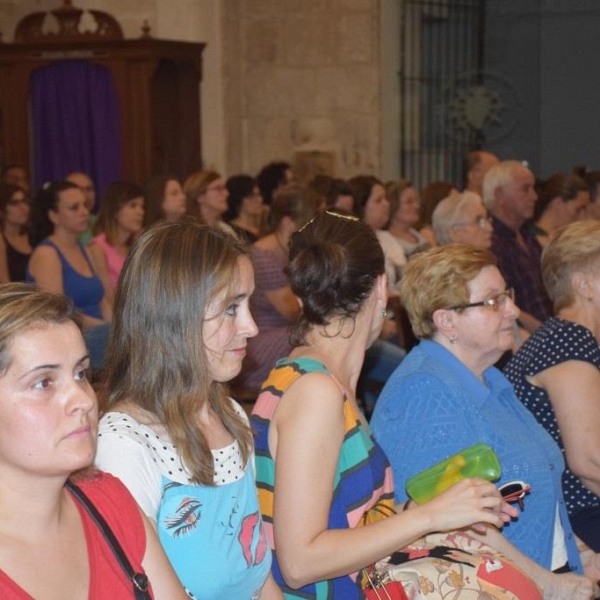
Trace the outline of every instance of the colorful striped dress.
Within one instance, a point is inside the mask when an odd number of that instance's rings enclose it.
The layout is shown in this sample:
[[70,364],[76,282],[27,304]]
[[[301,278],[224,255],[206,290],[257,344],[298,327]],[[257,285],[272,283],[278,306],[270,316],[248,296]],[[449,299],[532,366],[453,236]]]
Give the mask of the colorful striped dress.
[[[393,512],[393,483],[391,470],[388,461],[380,447],[374,440],[353,406],[344,396],[345,434],[335,474],[333,496],[328,522],[328,529],[339,529],[350,528],[376,521]],[[270,421],[279,400],[291,384],[304,374],[314,372],[329,373],[323,364],[311,358],[280,359],[262,387],[251,417],[251,424],[255,435],[257,482],[259,500],[269,542],[273,551],[272,571],[286,598],[349,600],[363,598],[362,594],[356,582],[356,573],[334,579],[313,583],[296,591],[286,586],[279,568],[273,533],[273,498],[275,479],[275,463],[268,448],[268,433]]]

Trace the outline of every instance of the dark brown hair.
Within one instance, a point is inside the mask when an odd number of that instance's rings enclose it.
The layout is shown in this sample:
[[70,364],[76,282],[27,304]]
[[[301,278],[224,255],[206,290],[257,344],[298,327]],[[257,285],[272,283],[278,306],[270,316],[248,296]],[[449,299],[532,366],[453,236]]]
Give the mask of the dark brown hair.
[[378,276],[385,272],[385,264],[383,251],[373,230],[365,223],[354,216],[343,212],[321,211],[302,229],[291,237],[290,262],[286,270],[292,291],[302,301],[302,310],[297,323],[291,330],[291,345],[301,345],[311,326],[327,326],[333,316],[354,319],[371,292]]
[[[133,183],[125,181],[117,181],[110,184],[103,195],[99,213],[93,228],[94,234],[104,233],[106,237],[107,242],[112,245],[116,245],[117,223],[117,214],[120,209],[130,201],[140,197],[144,199],[144,190],[139,186]],[[133,240],[129,239],[129,243]]]

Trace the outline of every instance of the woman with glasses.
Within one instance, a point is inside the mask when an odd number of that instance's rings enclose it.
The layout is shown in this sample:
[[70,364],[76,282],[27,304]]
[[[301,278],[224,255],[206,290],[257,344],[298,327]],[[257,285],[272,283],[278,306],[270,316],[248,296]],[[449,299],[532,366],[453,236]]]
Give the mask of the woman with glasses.
[[596,551],[600,551],[600,264],[600,221],[577,221],[557,232],[545,248],[542,257],[542,273],[544,283],[555,308],[555,316],[546,321],[529,339],[505,368],[505,374],[512,384],[518,397],[563,450],[568,467],[563,475],[563,488],[566,504],[574,531],[585,543]]
[[5,283],[11,281],[25,281],[28,261],[32,251],[29,239],[29,227],[30,205],[29,198],[26,191],[22,188],[11,184],[1,184],[0,189],[0,283]]
[[388,381],[380,397],[372,419],[373,432],[392,464],[396,486],[396,501],[406,501],[404,486],[408,478],[474,444],[484,441],[496,451],[502,468],[499,485],[515,479],[532,488],[523,499],[524,505],[517,520],[505,526],[501,535],[496,527],[489,527],[485,534],[473,534],[514,560],[532,576],[547,598],[592,598],[593,581],[600,575],[600,562],[594,552],[580,553],[585,544],[574,537],[564,502],[561,484],[564,462],[560,448],[517,399],[509,382],[493,365],[514,342],[514,324],[519,312],[490,252],[462,244],[450,244],[421,253],[409,262],[399,290],[415,333],[422,341],[408,355]]
[[486,210],[480,197],[473,192],[466,191],[460,194],[453,194],[443,199],[433,211],[432,220],[432,226],[437,240],[440,245],[452,243],[466,243],[487,251],[491,246],[492,226]]
[[184,182],[183,189],[186,196],[186,213],[211,227],[217,227],[233,236],[237,237],[235,232],[231,226],[222,219],[229,207],[228,200],[229,193],[224,181],[219,173],[211,170],[193,172]]
[[[366,348],[376,339],[385,317],[387,295],[383,252],[373,229],[356,218],[323,211],[292,237],[288,271],[292,290],[301,301],[302,312],[293,332],[293,348],[290,355],[278,362],[263,385],[252,415],[257,451],[257,484],[269,540],[274,550],[273,574],[288,598],[348,600],[364,598],[357,584],[358,571],[390,553],[410,545],[428,532],[454,530],[480,521],[500,527],[507,518],[516,512],[502,503],[496,487],[480,479],[464,480],[431,501],[406,511],[394,505],[394,485],[387,459],[372,435],[356,403],[356,386]],[[515,574],[501,559],[494,569],[502,586],[486,586],[472,570],[469,586],[488,593],[487,598],[516,598],[508,592],[508,573]],[[540,597],[520,579],[521,600]],[[406,587],[406,597],[424,598],[412,587]],[[442,598],[426,585],[422,585],[431,600]],[[423,550],[406,550],[405,555],[427,556]],[[475,562],[476,543],[468,560]],[[412,572],[421,573],[418,559]]]

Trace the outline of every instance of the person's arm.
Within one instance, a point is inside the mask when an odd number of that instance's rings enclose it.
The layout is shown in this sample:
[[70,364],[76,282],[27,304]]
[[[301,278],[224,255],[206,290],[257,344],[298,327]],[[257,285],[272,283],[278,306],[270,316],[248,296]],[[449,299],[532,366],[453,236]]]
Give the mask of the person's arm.
[[156,533],[151,523],[140,509],[146,536],[146,548],[142,564],[145,572],[152,586],[155,600],[190,600],[173,569],[159,541]]
[[64,295],[62,268],[59,257],[54,249],[49,246],[38,246],[32,253],[29,263],[29,271],[35,282],[37,288],[41,290]]
[[[92,271],[100,280],[102,284],[104,292],[102,300],[100,302],[100,308],[104,322],[112,322],[112,309],[114,298],[114,291],[110,283],[110,279],[108,273],[108,266],[105,253],[101,246],[92,239],[83,250],[89,259],[92,266]],[[101,324],[102,320],[94,324]]]
[[274,580],[272,573],[270,573],[260,592],[259,600],[283,600],[284,596],[281,590]]
[[600,596],[600,554],[588,547],[579,537],[575,536],[577,545],[585,575],[597,583],[597,587],[594,598]]
[[554,410],[563,441],[567,462],[572,472],[581,479],[585,486],[596,495],[600,494],[600,370],[591,363],[577,360],[570,360],[549,368],[529,378],[530,382],[546,391]]
[[313,373],[303,376],[287,390],[280,401],[272,422],[269,440],[276,467],[273,517],[275,542],[279,563],[285,580],[291,587],[298,588],[315,581],[346,575],[366,566],[432,531],[456,529],[480,521],[501,526],[503,521],[497,513],[503,504],[495,486],[480,479],[462,481],[426,504],[362,527],[329,530],[327,526],[332,497],[335,473],[344,436],[343,396],[330,375]]
[[544,600],[563,600],[567,598],[571,600],[593,600],[596,588],[594,582],[589,578],[572,573],[556,574],[544,568],[528,557],[519,550],[499,531],[493,527],[488,527],[485,533],[469,531],[470,534],[503,554],[517,564],[542,590]]
[[[32,253],[29,264],[29,271],[34,280],[37,287],[41,290],[64,295],[62,267],[58,256],[55,250],[49,246],[39,246]],[[84,327],[91,327],[103,324],[103,320],[97,319],[88,315],[82,315],[82,322]]]
[[105,253],[102,247],[92,239],[86,246],[86,250],[91,262],[94,271],[102,283],[105,293],[104,298],[106,298],[112,303],[114,295],[114,291],[111,285],[108,271],[108,267]]

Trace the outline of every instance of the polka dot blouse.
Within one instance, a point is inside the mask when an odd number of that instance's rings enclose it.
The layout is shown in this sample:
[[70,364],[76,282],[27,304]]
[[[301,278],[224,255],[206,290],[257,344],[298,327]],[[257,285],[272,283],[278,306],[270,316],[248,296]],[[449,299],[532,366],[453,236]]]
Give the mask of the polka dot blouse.
[[[554,411],[548,395],[544,390],[533,385],[527,381],[526,377],[535,375],[548,368],[572,360],[588,362],[600,369],[600,349],[594,335],[585,327],[554,316],[544,323],[525,343],[504,369],[504,373],[514,387],[517,397],[533,414],[538,421],[554,438],[564,453],[564,446]],[[585,488],[579,479],[567,468],[562,478],[564,494],[569,514],[573,515],[582,509],[600,505],[600,498]],[[572,397],[572,410],[577,410],[577,397]]]

